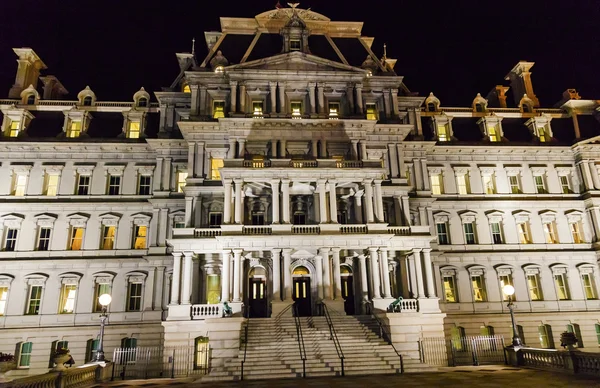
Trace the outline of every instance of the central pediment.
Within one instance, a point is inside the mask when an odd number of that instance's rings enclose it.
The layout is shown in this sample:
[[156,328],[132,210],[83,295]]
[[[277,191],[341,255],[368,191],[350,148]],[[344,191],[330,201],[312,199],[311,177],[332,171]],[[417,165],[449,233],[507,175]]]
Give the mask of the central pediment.
[[299,52],[292,52],[239,64],[226,67],[225,70],[279,70],[302,71],[314,72],[327,71],[340,71],[351,72],[359,74],[366,74],[367,70],[336,62],[312,55]]

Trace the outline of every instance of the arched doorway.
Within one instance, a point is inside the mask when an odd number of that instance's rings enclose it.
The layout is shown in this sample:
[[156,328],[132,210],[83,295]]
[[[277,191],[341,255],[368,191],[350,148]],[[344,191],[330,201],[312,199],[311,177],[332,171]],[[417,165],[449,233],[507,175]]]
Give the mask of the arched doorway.
[[249,271],[248,282],[248,296],[249,316],[252,318],[261,318],[268,317],[267,280],[267,272],[263,266],[255,266]]
[[341,285],[341,293],[344,300],[344,309],[347,315],[355,315],[355,309],[354,288],[352,268],[347,265],[340,265]]
[[312,316],[311,290],[311,281],[310,272],[306,266],[298,266],[292,271],[293,283],[292,296],[298,312],[298,316]]

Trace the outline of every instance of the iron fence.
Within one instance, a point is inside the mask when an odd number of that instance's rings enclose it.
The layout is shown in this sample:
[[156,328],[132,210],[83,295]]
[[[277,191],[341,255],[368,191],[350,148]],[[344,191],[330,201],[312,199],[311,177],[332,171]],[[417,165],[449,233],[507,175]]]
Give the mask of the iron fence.
[[458,338],[448,339],[441,337],[422,338],[420,342],[421,356],[421,361],[431,365],[444,366],[479,365],[486,364],[506,364],[506,356],[504,350],[504,340],[503,336],[470,336]]

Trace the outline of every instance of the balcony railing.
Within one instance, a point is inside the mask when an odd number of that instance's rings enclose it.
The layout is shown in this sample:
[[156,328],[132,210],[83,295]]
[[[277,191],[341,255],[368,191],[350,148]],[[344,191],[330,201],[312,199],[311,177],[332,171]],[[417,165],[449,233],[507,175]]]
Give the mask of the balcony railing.
[[[212,238],[223,235],[223,230],[218,227],[213,228],[177,228],[173,229],[173,238]],[[272,225],[239,225],[244,235],[272,235]],[[321,232],[321,225],[291,225],[291,234],[298,235],[319,235]],[[340,234],[368,234],[368,229],[366,224],[337,224]],[[414,227],[404,226],[387,226],[387,233],[399,236],[410,236]],[[375,233],[385,233],[385,228],[382,232],[378,229],[373,231]],[[328,231],[335,232],[335,228]]]
[[399,304],[398,309],[394,309],[390,312],[401,312],[399,313],[406,312],[404,313],[411,312],[418,312],[419,308],[418,300],[416,299],[402,299]]
[[343,234],[366,234],[367,232],[367,226],[365,225],[340,225],[340,233]]
[[191,306],[191,320],[197,320],[209,318],[219,318],[223,316],[223,308],[222,304],[197,304]]
[[272,233],[272,227],[269,225],[250,225],[248,226],[244,226],[243,229],[243,234],[246,235],[271,235]]
[[361,168],[363,167],[363,163],[362,161],[350,160],[344,160],[340,161],[336,161],[336,167],[339,168]]
[[194,237],[197,238],[211,238],[217,236],[221,236],[223,231],[219,228],[196,228],[194,231]]
[[397,236],[408,235],[410,235],[410,227],[406,226],[388,226],[388,232],[389,234],[393,234]]
[[290,167],[295,168],[314,168],[318,167],[318,162],[315,160],[292,160],[290,163]]
[[292,234],[298,234],[307,235],[316,234],[320,234],[320,227],[317,225],[293,225],[292,228]]
[[260,168],[271,167],[271,161],[269,160],[244,160],[243,163],[243,167],[250,168]]

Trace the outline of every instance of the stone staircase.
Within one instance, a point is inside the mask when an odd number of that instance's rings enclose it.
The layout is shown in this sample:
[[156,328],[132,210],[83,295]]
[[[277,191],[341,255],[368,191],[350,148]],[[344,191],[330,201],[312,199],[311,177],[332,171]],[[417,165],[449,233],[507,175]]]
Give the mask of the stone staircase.
[[[244,367],[244,379],[275,379],[303,377],[303,367],[297,337],[294,317],[271,318],[251,319],[248,329],[248,342],[246,360]],[[392,347],[379,337],[373,330],[378,325],[373,318],[366,316],[357,317],[353,316],[332,315],[331,319],[344,355],[344,367],[345,375],[395,374],[400,372],[400,359]],[[300,317],[306,354],[306,377],[327,376],[341,376],[341,362],[336,351],[335,344],[330,338],[330,332],[325,316]],[[209,374],[203,377],[201,381],[239,380],[241,373],[241,362],[244,356],[244,345],[242,342],[238,357],[227,360],[222,367],[213,368]],[[431,371],[431,367],[417,360],[404,358],[404,372]]]

